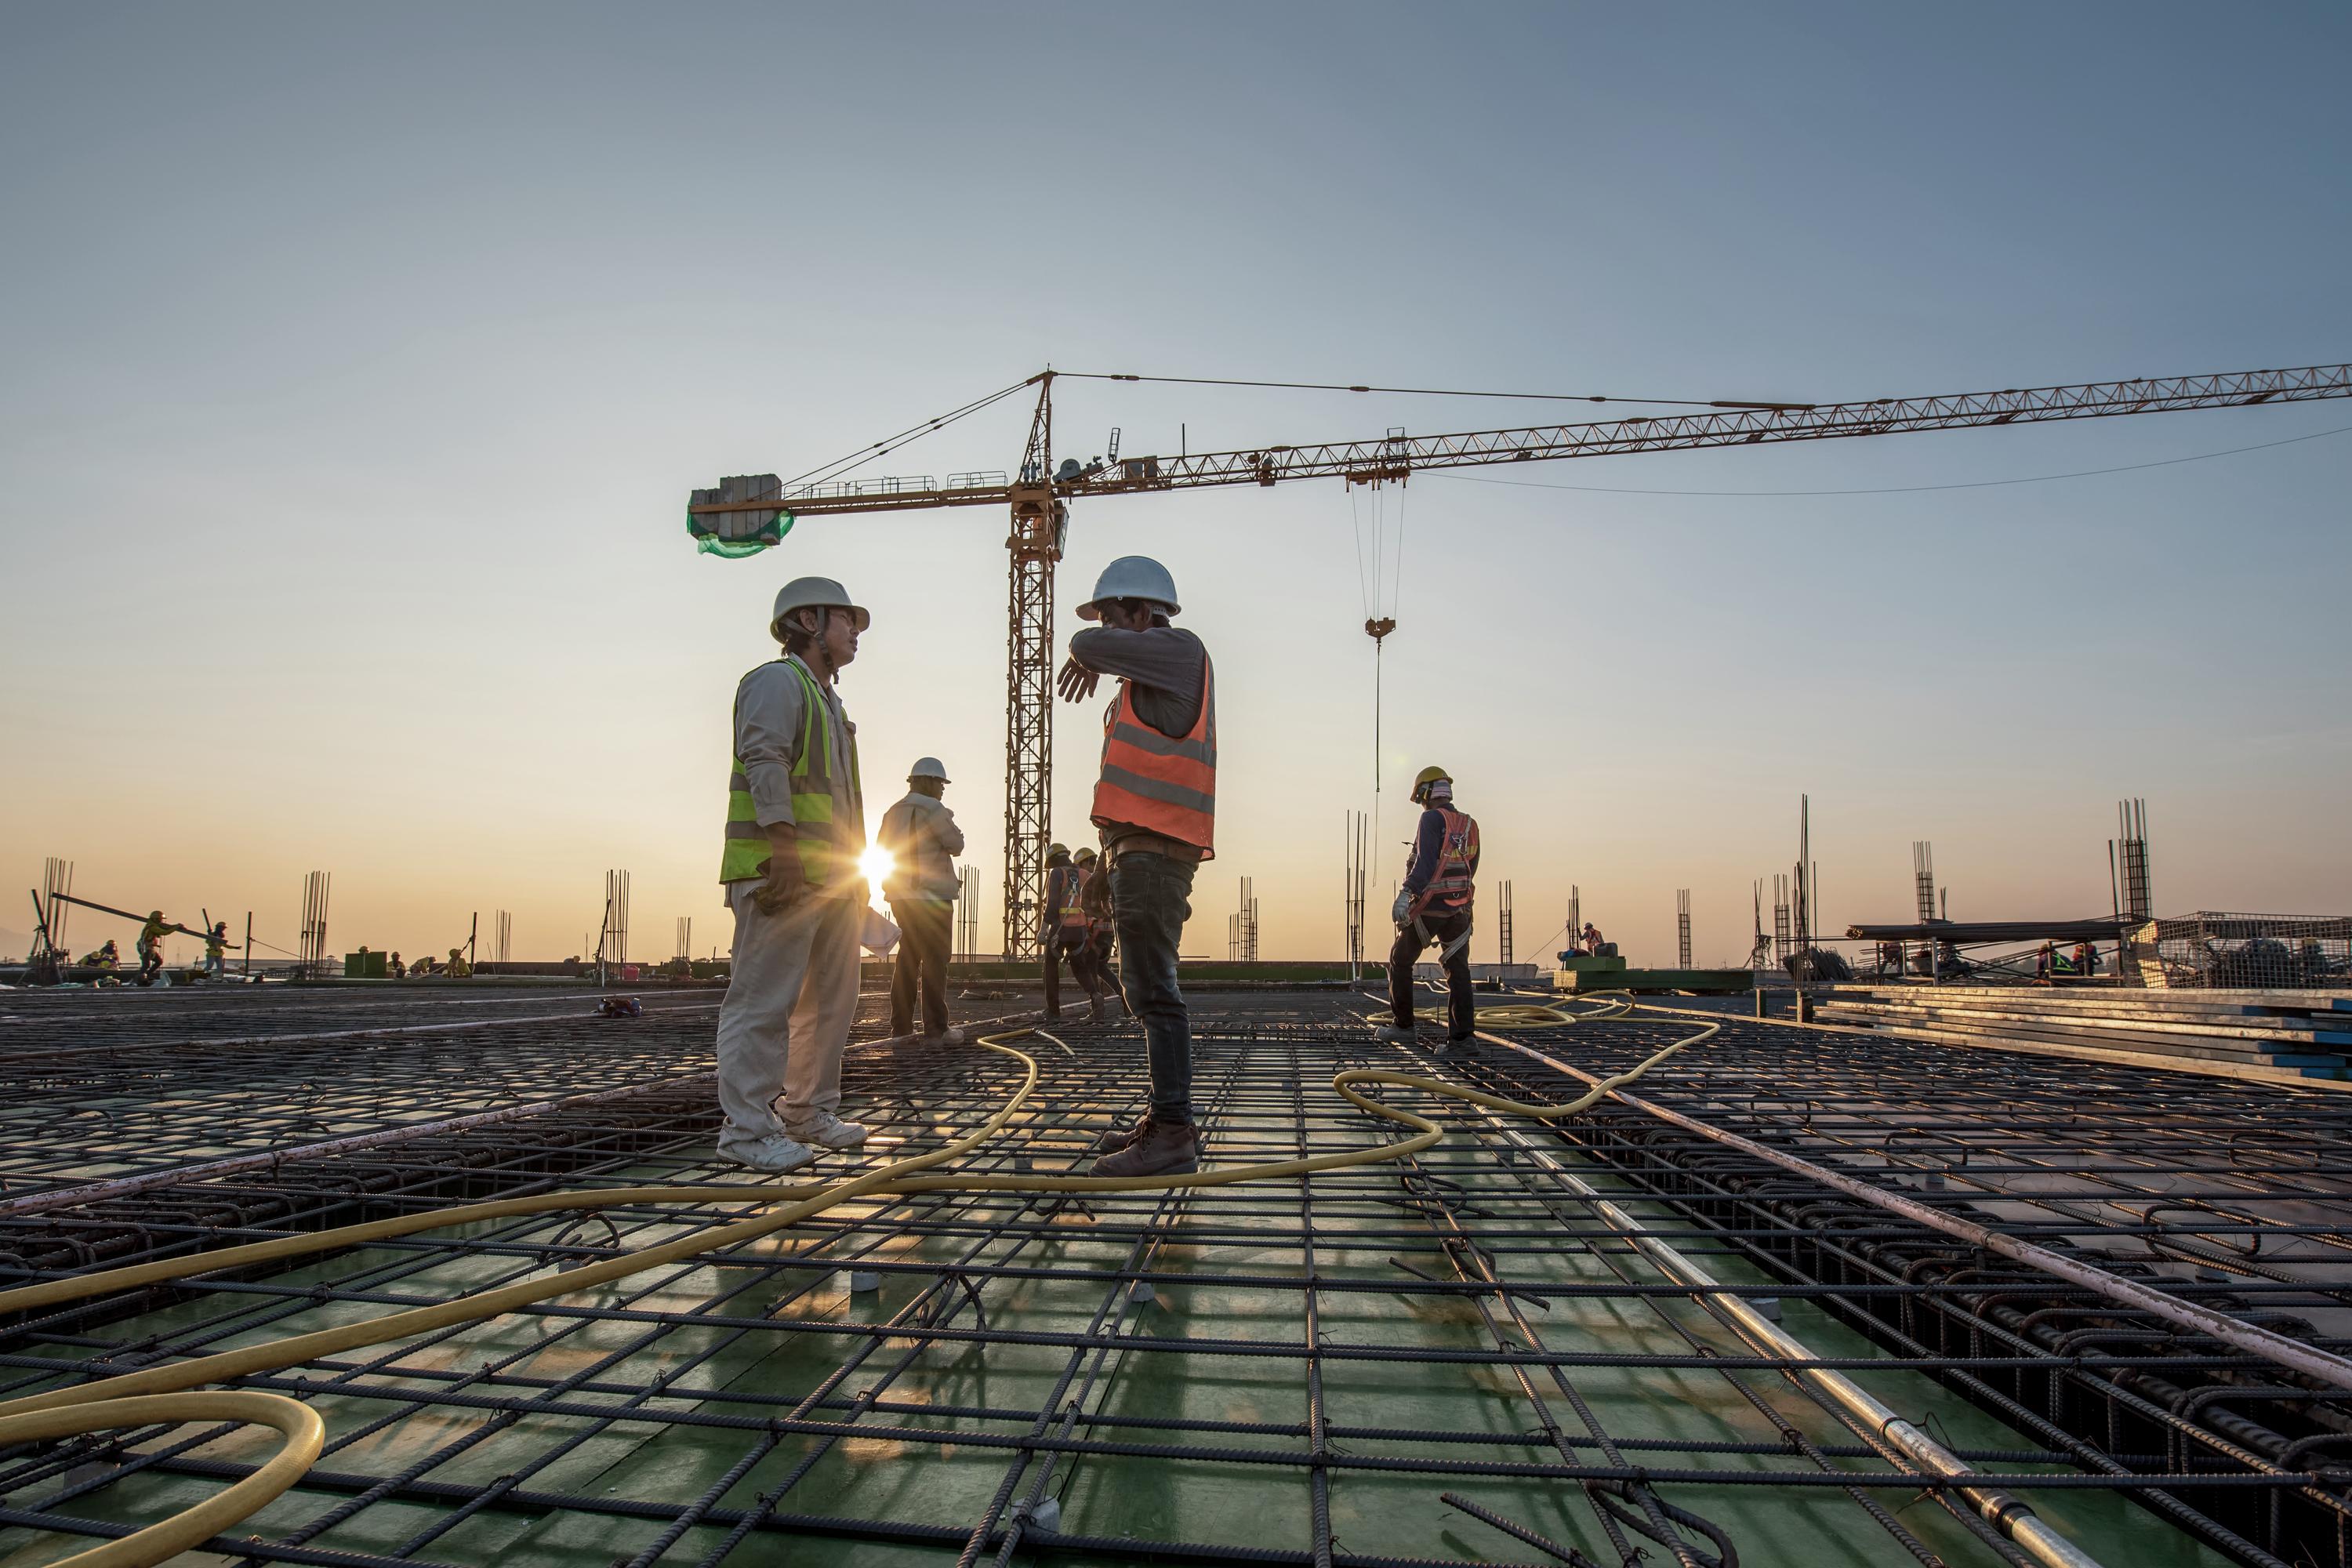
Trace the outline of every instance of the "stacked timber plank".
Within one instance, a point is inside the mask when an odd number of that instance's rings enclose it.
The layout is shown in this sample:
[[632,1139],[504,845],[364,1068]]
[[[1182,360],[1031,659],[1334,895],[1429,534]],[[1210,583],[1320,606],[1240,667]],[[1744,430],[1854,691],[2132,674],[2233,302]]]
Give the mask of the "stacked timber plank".
[[1840,984],[1822,993],[1816,1016],[1823,1023],[1876,1028],[1952,1044],[2037,1048],[2252,1068],[2306,1078],[2352,1080],[2352,994],[2315,991],[2149,991],[2099,987],[2066,988],[1895,984]]

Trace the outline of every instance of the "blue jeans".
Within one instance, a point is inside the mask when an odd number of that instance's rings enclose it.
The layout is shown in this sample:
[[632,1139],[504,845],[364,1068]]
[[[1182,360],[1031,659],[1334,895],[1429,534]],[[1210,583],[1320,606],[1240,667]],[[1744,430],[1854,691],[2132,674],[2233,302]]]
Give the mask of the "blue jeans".
[[1109,873],[1123,993],[1129,1011],[1145,1026],[1152,1112],[1169,1121],[1191,1121],[1191,1044],[1188,1012],[1178,984],[1178,952],[1196,867],[1158,853],[1138,852],[1118,856]]

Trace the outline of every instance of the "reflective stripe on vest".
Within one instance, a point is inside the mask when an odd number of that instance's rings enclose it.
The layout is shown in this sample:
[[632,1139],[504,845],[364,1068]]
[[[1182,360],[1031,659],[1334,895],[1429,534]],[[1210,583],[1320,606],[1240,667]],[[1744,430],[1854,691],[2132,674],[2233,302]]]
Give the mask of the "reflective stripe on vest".
[[1107,713],[1100,776],[1092,800],[1091,819],[1097,826],[1130,826],[1201,849],[1204,859],[1213,858],[1216,746],[1212,667],[1204,654],[1200,711],[1191,731],[1181,737],[1169,737],[1143,721],[1134,708],[1131,683],[1124,679]]
[[[1437,866],[1413,906],[1418,912],[1452,912],[1470,907],[1474,897],[1473,867],[1479,851],[1479,831],[1475,820],[1447,805],[1433,805],[1444,824]],[[1408,865],[1408,878],[1415,868]]]
[[[843,859],[854,862],[862,847],[845,842],[850,825],[835,821],[832,784],[835,765],[824,694],[812,676],[797,660],[784,659],[802,681],[804,711],[799,752],[790,770],[797,849],[808,884],[824,885]],[[765,877],[772,855],[767,831],[759,824],[746,764],[740,756],[732,759],[720,881],[724,883]],[[856,793],[859,784],[855,742],[850,741],[847,763],[852,792]]]

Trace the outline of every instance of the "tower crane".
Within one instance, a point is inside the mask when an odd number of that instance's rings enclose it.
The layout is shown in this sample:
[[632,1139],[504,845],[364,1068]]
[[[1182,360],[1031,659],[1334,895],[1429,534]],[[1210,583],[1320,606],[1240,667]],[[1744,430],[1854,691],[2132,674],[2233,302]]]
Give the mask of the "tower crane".
[[[1055,380],[1075,374],[1048,369],[845,460],[858,464],[1017,392],[1034,387],[1037,401],[1018,471],[950,474],[944,484],[929,478],[819,479],[788,486],[773,475],[737,476],[690,495],[688,531],[730,554],[774,544],[801,518],[976,506],[1002,508],[1010,517],[1003,945],[1007,956],[1031,956],[1040,943],[1045,855],[1050,836],[1054,574],[1066,542],[1069,503],[1083,499],[1323,478],[1366,485],[1402,484],[1416,471],[1641,453],[2000,426],[2352,396],[2352,364],[2335,364],[1826,404],[1717,401],[1670,415],[1311,445],[1276,445],[1199,454],[1118,458],[1088,463],[1052,461],[1052,401]],[[1160,378],[1118,374],[1083,377],[1133,382]],[[1351,392],[1399,390],[1358,385]]]

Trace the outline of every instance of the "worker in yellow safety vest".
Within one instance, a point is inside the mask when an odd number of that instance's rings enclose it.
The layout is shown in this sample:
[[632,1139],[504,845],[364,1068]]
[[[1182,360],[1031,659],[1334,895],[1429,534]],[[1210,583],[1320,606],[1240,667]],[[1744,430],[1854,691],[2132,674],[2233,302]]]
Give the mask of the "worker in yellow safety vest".
[[142,926],[136,942],[136,950],[140,960],[139,981],[142,985],[152,984],[163,969],[162,944],[163,937],[173,932],[201,936],[202,932],[165,920],[161,910],[152,910]]
[[1424,947],[1437,942],[1449,992],[1448,1048],[1466,1047],[1475,1032],[1475,1004],[1467,952],[1472,930],[1475,879],[1480,855],[1478,824],[1453,805],[1453,781],[1444,768],[1430,765],[1418,773],[1411,798],[1423,806],[1403,882],[1391,910],[1398,930],[1388,964],[1392,1020],[1378,1033],[1382,1040],[1410,1044],[1416,1038],[1412,971]]
[[446,976],[452,978],[469,978],[472,973],[472,963],[463,956],[464,949],[454,947],[448,951],[448,960],[444,971]]
[[1118,690],[1106,715],[1101,765],[1089,816],[1102,837],[1128,1009],[1145,1027],[1150,1079],[1149,1110],[1135,1124],[1097,1139],[1090,1174],[1127,1177],[1197,1170],[1201,1140],[1192,1116],[1190,1016],[1178,983],[1178,952],[1197,866],[1213,856],[1216,731],[1212,662],[1199,637],[1171,623],[1180,610],[1172,577],[1162,564],[1147,557],[1129,555],[1109,563],[1078,616],[1100,626],[1073,635],[1057,681],[1065,700],[1086,700],[1105,673],[1118,678]]
[[740,681],[733,713],[733,750],[720,879],[736,921],[729,987],[721,1005],[717,1039],[720,1155],[758,1171],[780,1174],[804,1166],[825,1149],[847,1150],[864,1143],[866,1128],[839,1117],[841,1061],[856,1009],[866,883],[859,863],[866,839],[855,731],[835,689],[839,671],[854,659],[871,616],[832,578],[803,577],[786,584],[775,599],[769,627],[783,656],[752,669]]

